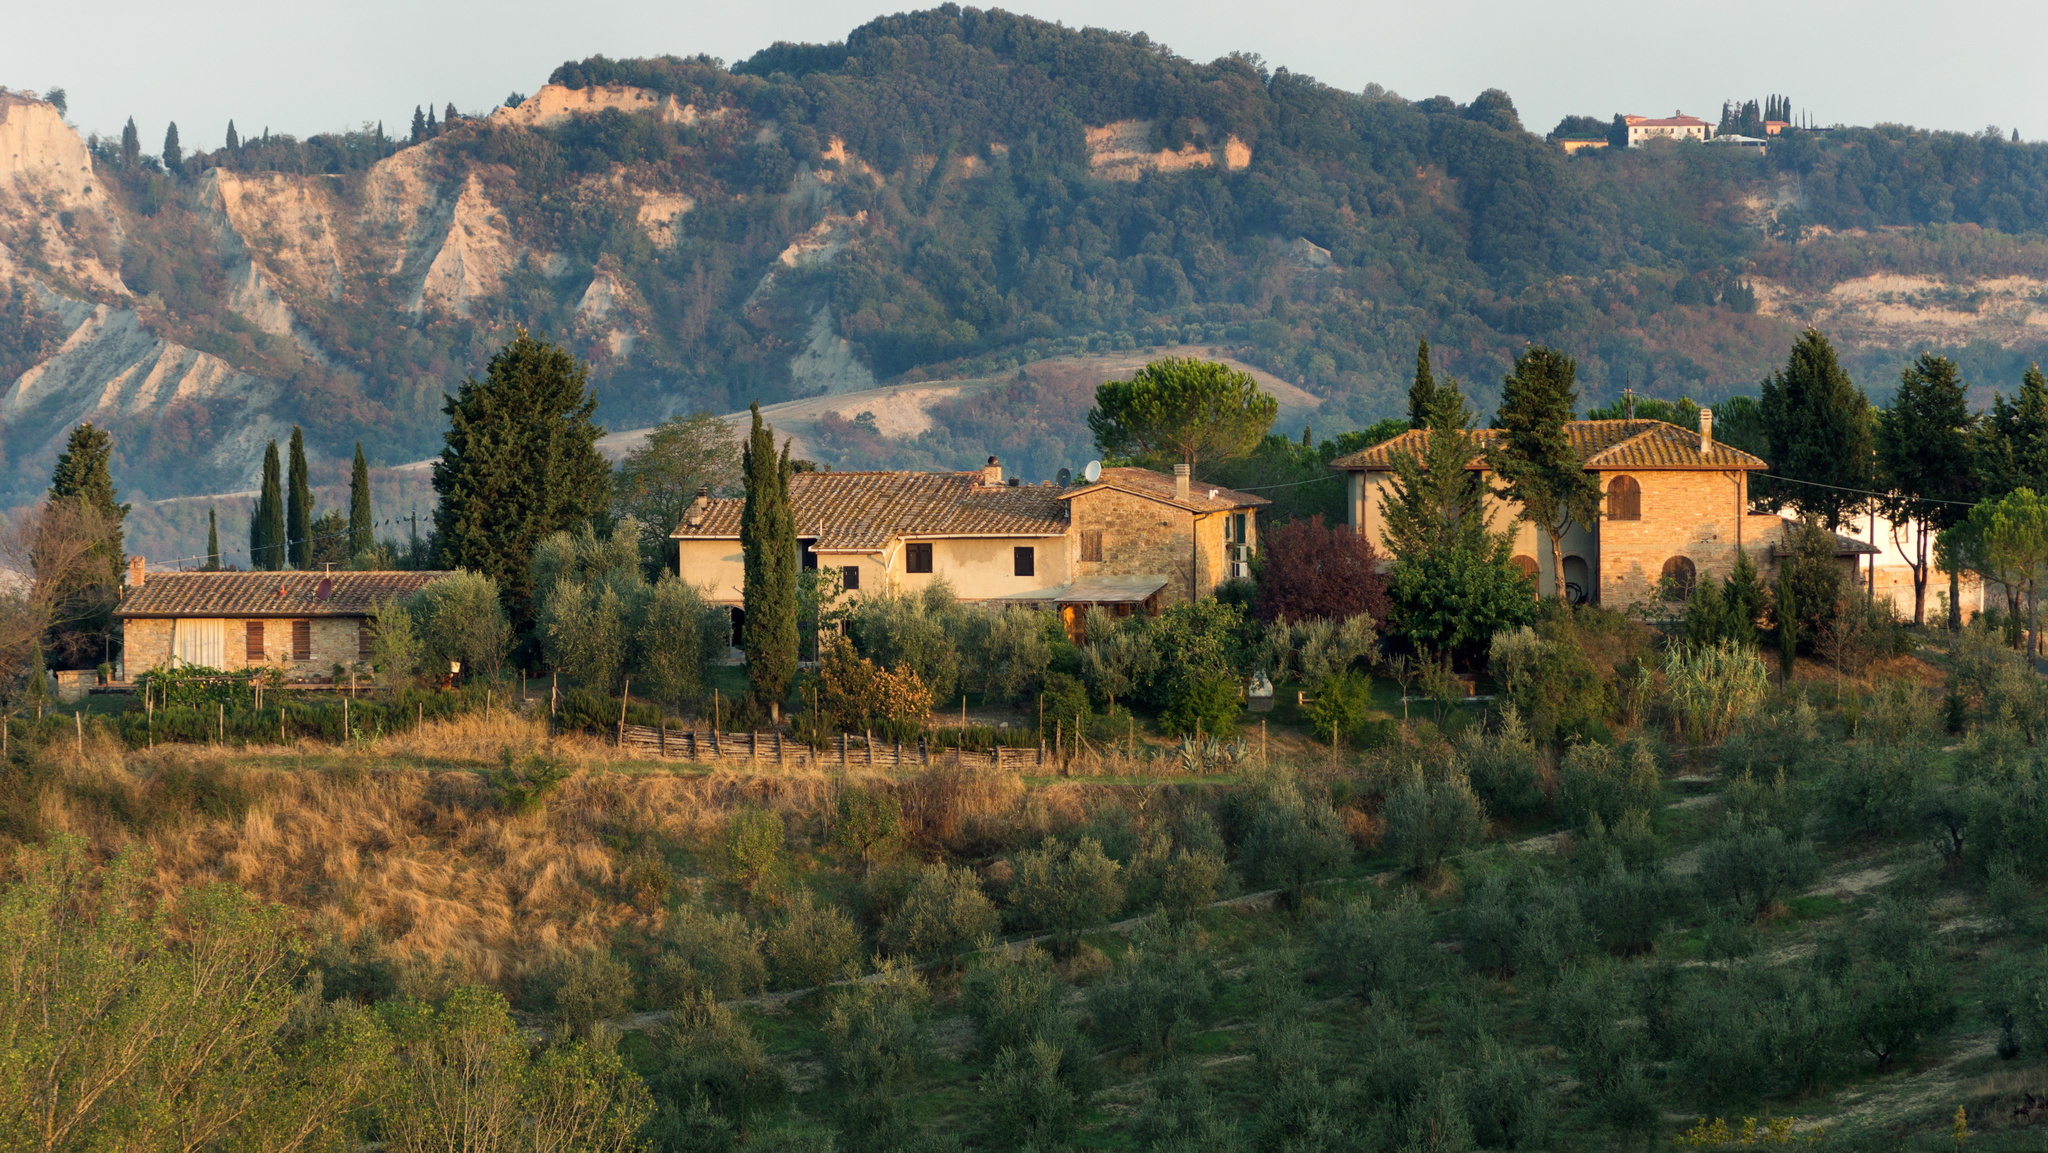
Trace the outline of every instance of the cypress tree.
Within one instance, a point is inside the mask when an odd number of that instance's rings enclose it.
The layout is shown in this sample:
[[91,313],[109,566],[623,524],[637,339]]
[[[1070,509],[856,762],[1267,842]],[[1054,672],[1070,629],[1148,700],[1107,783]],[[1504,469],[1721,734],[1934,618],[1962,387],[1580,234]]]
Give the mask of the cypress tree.
[[1562,536],[1572,523],[1591,525],[1598,515],[1602,493],[1597,474],[1587,472],[1570,442],[1566,424],[1573,419],[1577,396],[1575,386],[1576,363],[1571,357],[1546,346],[1532,346],[1515,359],[1514,371],[1506,377],[1503,400],[1495,424],[1503,432],[1489,460],[1504,482],[1503,495],[1522,505],[1521,517],[1543,528],[1549,540],[1555,593],[1561,600],[1567,596],[1562,565]]
[[174,121],[169,123],[164,141],[162,152],[162,160],[165,168],[172,172],[180,172],[182,168],[182,150],[177,127]]
[[1800,483],[1781,484],[1761,475],[1757,480],[1758,496],[1780,499],[1804,514],[1817,515],[1831,531],[1862,508],[1868,499],[1860,491],[1874,488],[1874,454],[1868,400],[1843,369],[1829,340],[1817,330],[1809,328],[1796,340],[1785,367],[1762,383],[1760,402],[1769,448],[1770,472]]
[[1429,417],[1436,393],[1431,366],[1429,347],[1425,338],[1419,342],[1414,380],[1409,393],[1409,423],[1411,428],[1429,427]]
[[606,513],[610,505],[612,469],[594,445],[604,431],[592,419],[598,401],[588,387],[587,367],[560,346],[534,338],[524,328],[491,360],[484,380],[468,379],[443,407],[450,419],[441,459],[434,464],[433,485],[441,500],[434,514],[439,564],[475,571],[496,581],[516,625],[524,631],[533,620],[531,558],[540,539]]
[[795,676],[798,652],[797,599],[798,554],[789,490],[791,466],[787,441],[777,457],[772,428],[763,422],[757,401],[752,406],[752,431],[743,453],[744,502],[739,533],[743,552],[743,596],[745,607],[742,641],[754,699],[764,707],[781,701]]
[[412,120],[410,143],[419,144],[426,138],[426,123],[424,115],[420,107],[416,105]]
[[209,524],[206,561],[204,571],[215,572],[221,570],[221,558],[216,510],[209,507]]
[[287,556],[291,565],[299,570],[310,568],[313,549],[311,530],[313,498],[311,492],[302,430],[295,424],[290,438],[286,525]]
[[48,496],[53,500],[74,500],[91,506],[105,519],[105,535],[92,548],[92,572],[80,582],[77,604],[85,610],[51,633],[50,640],[66,660],[104,657],[104,639],[113,628],[112,608],[118,600],[125,550],[123,523],[131,506],[120,503],[110,473],[111,437],[90,422],[75,427],[54,468]]
[[350,500],[348,550],[351,559],[374,549],[373,517],[367,464],[359,440],[356,444],[350,484]]
[[123,129],[121,139],[121,154],[123,166],[132,170],[138,166],[140,160],[139,135],[132,116],[127,121]]
[[225,143],[226,149],[230,155],[239,155],[240,141],[233,120],[228,121]]
[[274,571],[282,568],[285,560],[284,546],[286,531],[280,461],[276,444],[273,440],[268,443],[263,466],[262,484],[250,525],[250,552],[252,569]]
[[459,112],[451,101],[446,104],[443,117],[442,125],[444,129],[450,127],[461,118]]
[[425,135],[429,138],[437,136],[440,130],[436,120],[434,111],[430,105],[426,112],[425,129]]

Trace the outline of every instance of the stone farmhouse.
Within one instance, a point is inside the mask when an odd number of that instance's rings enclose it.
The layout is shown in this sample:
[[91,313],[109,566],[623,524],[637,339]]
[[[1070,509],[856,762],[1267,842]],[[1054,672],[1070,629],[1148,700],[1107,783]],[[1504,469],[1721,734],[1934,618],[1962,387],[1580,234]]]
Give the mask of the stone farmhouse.
[[1690,140],[1705,142],[1712,137],[1714,127],[1702,119],[1675,112],[1673,116],[1666,118],[1653,118],[1636,115],[1624,116],[1627,133],[1628,147],[1641,147],[1654,140]]
[[267,665],[294,681],[326,676],[335,667],[369,660],[373,636],[371,618],[378,603],[405,597],[450,573],[429,571],[305,572],[183,572],[147,574],[141,556],[130,559],[127,587],[114,613],[123,626],[125,672],[130,675],[154,668],[201,666],[231,671]]
[[[1563,582],[1570,599],[1619,607],[1649,602],[1667,590],[1684,593],[1699,577],[1724,577],[1734,566],[1737,550],[1745,550],[1768,576],[1794,522],[1778,516],[1749,513],[1749,473],[1769,468],[1763,459],[1712,439],[1712,411],[1702,409],[1700,433],[1648,419],[1572,421],[1566,428],[1573,447],[1587,470],[1598,474],[1603,497],[1597,524],[1572,526],[1563,537]],[[1418,430],[1335,460],[1330,467],[1348,473],[1348,523],[1379,546],[1384,538],[1384,510],[1398,457],[1425,452],[1429,432]],[[1520,505],[1490,494],[1485,501],[1496,529],[1513,529],[1513,564],[1536,582],[1540,595],[1553,596],[1557,587],[1550,546],[1538,526],[1518,520]],[[1872,546],[1837,534],[1837,555],[1852,575]],[[1482,453],[1496,441],[1498,431],[1484,428],[1472,434]],[[1465,466],[1492,479],[1483,454]]]
[[[1064,487],[1005,480],[999,461],[992,457],[983,469],[964,472],[806,472],[791,477],[791,502],[804,568],[836,568],[847,592],[916,591],[943,579],[963,602],[1046,606],[1057,610],[1076,634],[1089,605],[1099,605],[1117,615],[1155,612],[1169,602],[1209,595],[1221,581],[1248,574],[1262,498],[1196,482],[1183,465],[1171,476],[1139,468],[1105,468],[1097,482]],[[676,543],[680,576],[740,618],[744,614],[743,559],[738,535],[743,499],[700,496],[670,535]]]

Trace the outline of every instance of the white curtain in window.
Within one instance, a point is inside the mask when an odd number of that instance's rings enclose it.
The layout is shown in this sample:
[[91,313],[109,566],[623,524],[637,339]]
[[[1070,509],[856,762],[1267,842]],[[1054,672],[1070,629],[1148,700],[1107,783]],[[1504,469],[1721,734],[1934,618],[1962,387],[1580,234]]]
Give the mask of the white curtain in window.
[[174,621],[174,652],[177,664],[224,668],[224,622],[217,618],[180,618]]

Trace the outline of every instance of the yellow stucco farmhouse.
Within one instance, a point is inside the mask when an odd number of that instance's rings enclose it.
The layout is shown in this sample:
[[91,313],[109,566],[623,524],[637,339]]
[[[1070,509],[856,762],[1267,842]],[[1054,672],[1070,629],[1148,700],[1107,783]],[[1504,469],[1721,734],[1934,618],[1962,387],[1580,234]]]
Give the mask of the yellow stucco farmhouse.
[[[805,472],[790,478],[791,503],[804,568],[835,567],[847,592],[916,591],[943,579],[961,601],[1044,605],[1056,608],[1074,629],[1088,605],[1101,605],[1119,615],[1155,611],[1165,603],[1208,595],[1221,581],[1247,574],[1263,498],[1197,482],[1183,465],[1172,476],[1139,468],[1105,468],[1097,482],[1064,487],[1007,480],[993,457],[983,469],[963,472]],[[681,577],[704,590],[710,601],[744,613],[743,558],[738,537],[742,499],[699,496],[673,532]]]
[[[1724,577],[1734,566],[1737,550],[1747,551],[1762,570],[1770,571],[1793,523],[1777,515],[1749,513],[1749,474],[1769,468],[1761,458],[1713,439],[1711,411],[1702,410],[1700,432],[1650,419],[1572,421],[1566,427],[1573,448],[1586,469],[1599,475],[1603,499],[1596,524],[1571,526],[1562,542],[1564,586],[1570,599],[1622,606],[1654,599],[1665,586],[1683,593],[1701,576]],[[1424,453],[1429,432],[1415,430],[1331,462],[1331,468],[1348,473],[1347,518],[1352,527],[1380,545],[1385,523],[1384,504],[1395,478],[1394,462],[1404,455]],[[1520,505],[1491,495],[1486,500],[1497,530],[1513,528],[1513,564],[1536,582],[1540,595],[1554,595],[1558,586],[1550,548],[1538,526],[1517,519]],[[1838,535],[1838,554],[1853,571],[1857,557],[1876,551],[1863,542]],[[1484,428],[1471,433],[1481,454],[1495,443],[1498,431]],[[1465,466],[1492,477],[1483,454]]]

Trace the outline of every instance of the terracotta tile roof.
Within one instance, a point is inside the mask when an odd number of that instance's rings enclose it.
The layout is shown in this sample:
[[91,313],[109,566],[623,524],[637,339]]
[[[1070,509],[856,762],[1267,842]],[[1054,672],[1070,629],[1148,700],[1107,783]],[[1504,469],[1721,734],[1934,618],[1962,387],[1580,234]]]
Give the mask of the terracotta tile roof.
[[1060,500],[1072,500],[1099,488],[1114,489],[1191,511],[1201,513],[1266,506],[1271,503],[1264,498],[1191,479],[1189,499],[1183,500],[1174,497],[1174,477],[1153,470],[1133,467],[1103,468],[1099,482],[1068,489],[1058,495]]
[[[371,612],[378,601],[407,596],[431,582],[453,574],[441,571],[353,571],[328,574],[312,572],[198,572],[149,574],[140,589],[128,589],[114,614],[118,617],[318,617],[361,616]],[[325,600],[318,597],[323,580],[331,580]]]
[[[1697,433],[1661,421],[1638,419],[1573,421],[1566,426],[1574,450],[1591,470],[1761,470],[1770,467],[1760,458],[1716,440],[1703,453]],[[1426,452],[1428,431],[1412,430],[1383,443],[1336,459],[1330,468],[1351,471],[1391,471],[1397,456]],[[1499,436],[1498,429],[1473,429],[1472,438],[1483,453]],[[1482,468],[1484,462],[1476,456],[1467,468]]]
[[[798,537],[815,539],[814,550],[879,550],[898,537],[989,536],[1060,536],[1068,532],[1066,509],[1058,501],[1059,490],[1049,485],[988,485],[981,470],[956,473],[894,472],[842,472],[798,473],[791,478],[791,502]],[[709,500],[702,510],[689,512],[670,538],[737,538],[743,500],[739,497]]]

